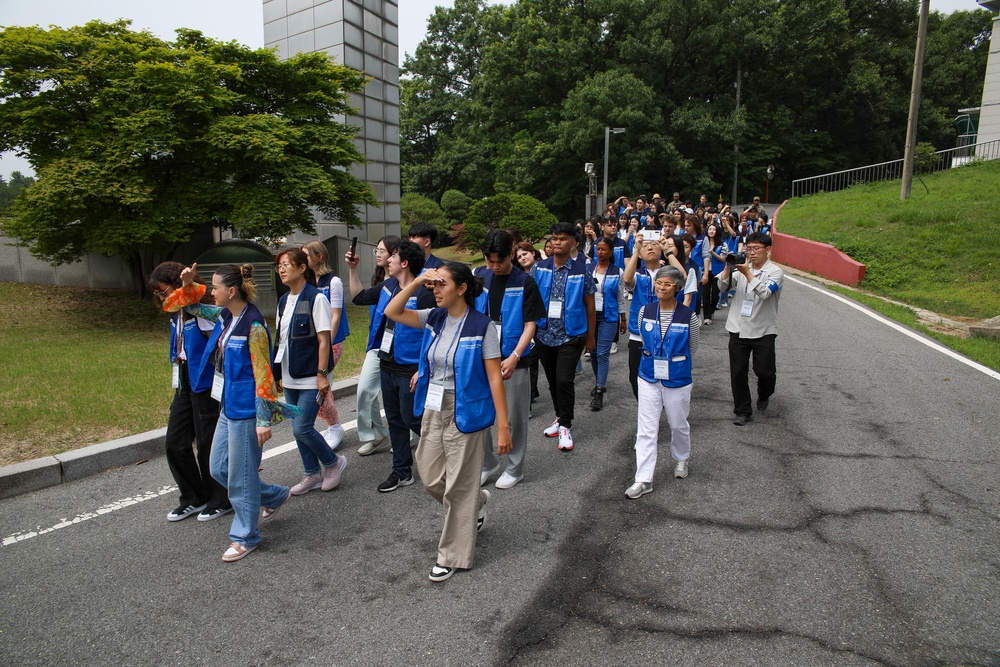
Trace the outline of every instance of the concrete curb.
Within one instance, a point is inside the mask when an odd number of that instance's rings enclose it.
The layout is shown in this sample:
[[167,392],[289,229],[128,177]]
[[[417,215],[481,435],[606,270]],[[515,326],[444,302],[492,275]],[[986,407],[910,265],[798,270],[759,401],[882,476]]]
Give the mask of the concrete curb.
[[[14,496],[83,478],[112,468],[135,464],[163,455],[166,427],[69,451],[53,456],[44,457],[7,466],[0,467],[0,499]],[[332,383],[334,397],[338,399],[356,393],[358,380],[356,376]]]

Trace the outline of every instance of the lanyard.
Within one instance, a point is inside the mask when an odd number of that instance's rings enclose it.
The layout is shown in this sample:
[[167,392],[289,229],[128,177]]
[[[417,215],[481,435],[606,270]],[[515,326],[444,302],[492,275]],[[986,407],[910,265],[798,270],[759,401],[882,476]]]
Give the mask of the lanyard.
[[[453,347],[460,337],[463,325],[469,312],[468,306],[458,324],[455,334],[447,349],[444,364],[444,376],[447,376],[447,369],[448,359],[451,355]],[[435,342],[434,347],[431,351],[430,360],[430,378],[434,379],[435,361],[436,352],[442,336],[438,336]]]
[[181,356],[184,352],[184,334],[183,311],[178,311],[175,322],[176,338],[176,344],[175,357],[179,362]]
[[662,317],[664,312],[671,312],[671,322],[676,310],[666,311],[660,310],[658,314],[656,332],[657,343],[654,351],[656,358],[664,358],[664,352],[668,338],[663,336]]

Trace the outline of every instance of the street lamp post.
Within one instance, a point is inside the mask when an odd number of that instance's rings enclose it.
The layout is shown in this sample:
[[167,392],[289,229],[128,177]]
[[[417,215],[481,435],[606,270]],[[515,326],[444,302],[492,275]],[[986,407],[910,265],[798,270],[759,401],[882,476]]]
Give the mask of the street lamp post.
[[609,157],[610,133],[618,134],[625,132],[626,128],[618,127],[613,128],[609,127],[605,127],[604,167],[603,178],[603,191],[602,214],[603,216],[603,209],[607,207],[608,201],[608,175]]

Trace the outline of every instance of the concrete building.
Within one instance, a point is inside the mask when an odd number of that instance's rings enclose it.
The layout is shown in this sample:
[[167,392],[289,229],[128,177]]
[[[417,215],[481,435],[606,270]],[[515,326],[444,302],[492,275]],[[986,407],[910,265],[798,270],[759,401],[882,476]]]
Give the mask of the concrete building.
[[[978,0],[979,4],[994,13],[992,32],[978,125],[977,143],[989,142],[1000,139],[1000,0]],[[984,158],[988,147],[980,147],[978,153],[983,153]],[[993,158],[997,151],[993,150]]]
[[[372,77],[362,95],[352,94],[349,101],[359,114],[346,117],[346,122],[359,128],[357,147],[370,161],[365,165],[355,165],[351,173],[373,186],[381,207],[366,206],[360,213],[365,229],[351,232],[339,221],[317,218],[317,235],[335,250],[339,244],[331,241],[332,237],[358,236],[361,241],[373,242],[385,234],[399,234],[401,186],[399,136],[399,57],[398,0],[263,0],[264,39],[267,47],[277,47],[280,58],[286,58],[302,52],[326,52],[339,62]],[[288,239],[292,242],[303,242],[311,238],[297,233]]]

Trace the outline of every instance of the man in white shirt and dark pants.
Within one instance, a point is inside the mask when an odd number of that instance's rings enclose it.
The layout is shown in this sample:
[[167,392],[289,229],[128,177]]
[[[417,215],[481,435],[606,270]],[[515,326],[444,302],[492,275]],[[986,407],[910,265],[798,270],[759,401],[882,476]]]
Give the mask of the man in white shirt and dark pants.
[[748,236],[745,245],[747,262],[733,265],[729,262],[718,278],[720,290],[724,293],[732,287],[736,292],[728,313],[726,328],[730,334],[729,351],[731,382],[734,404],[734,425],[743,426],[753,419],[748,375],[752,353],[753,369],[758,379],[756,410],[763,412],[768,408],[769,399],[775,390],[776,378],[775,341],[778,328],[778,303],[783,283],[783,271],[769,260],[772,239],[768,234],[754,233]]

